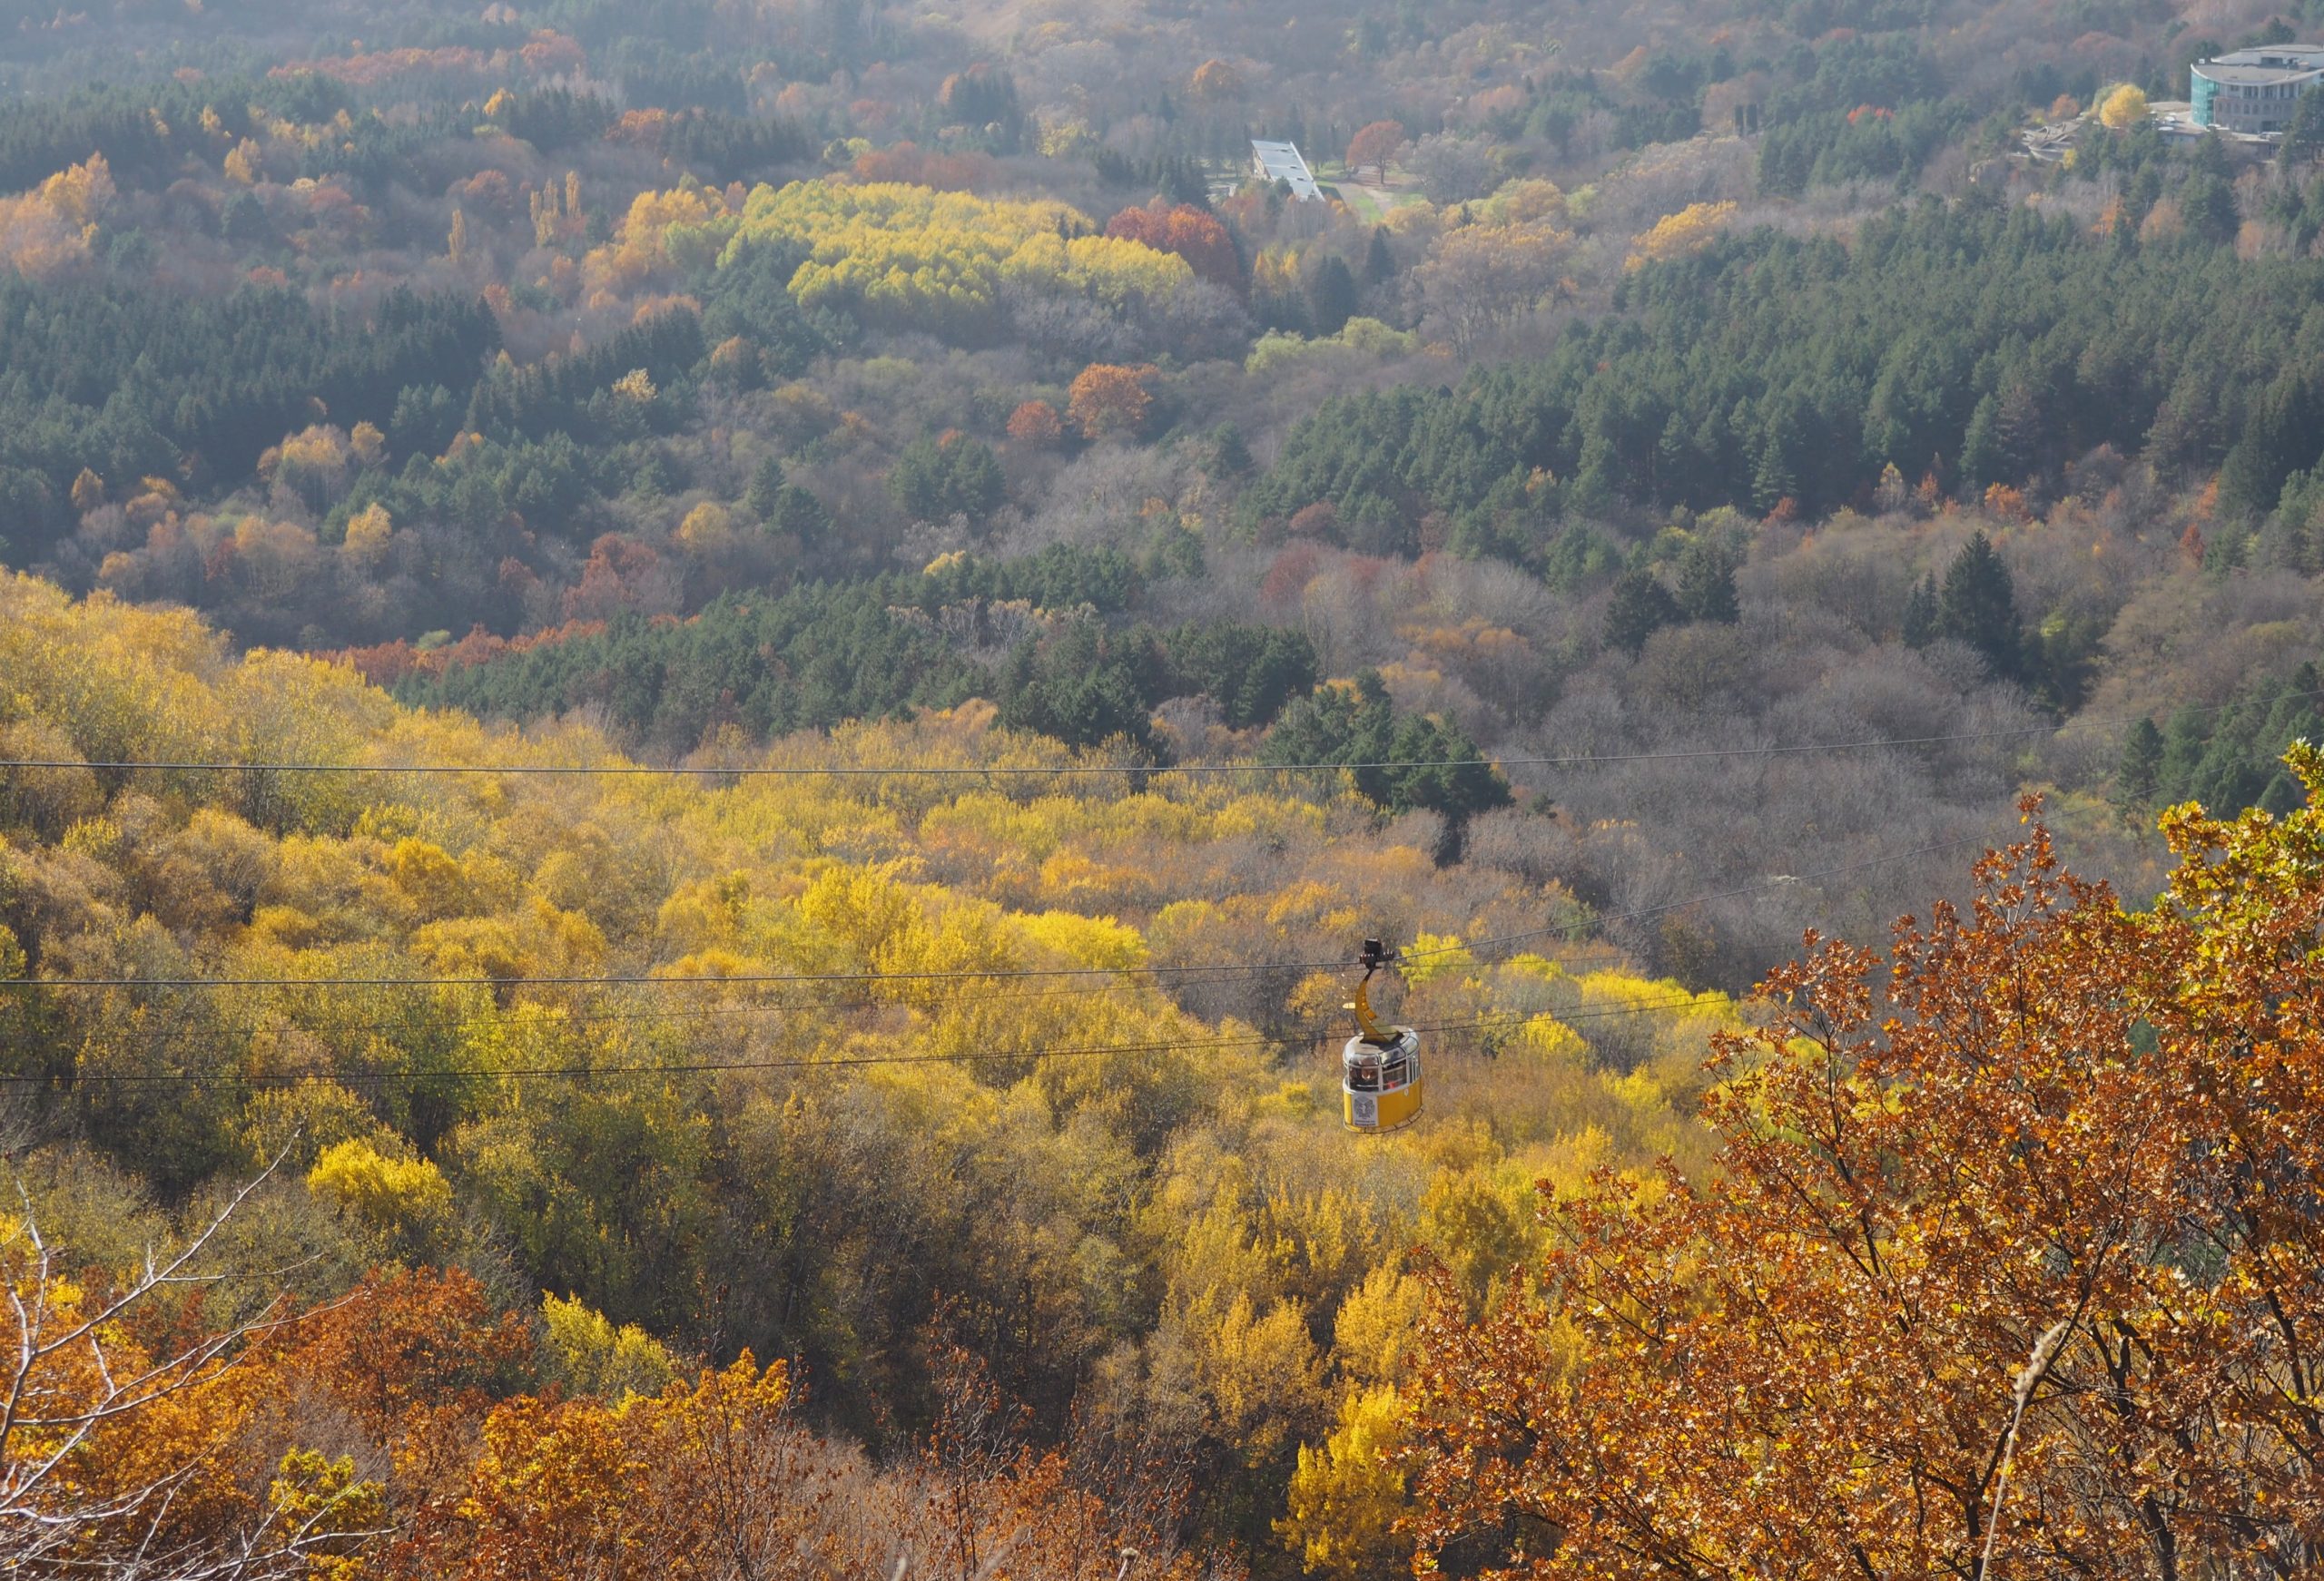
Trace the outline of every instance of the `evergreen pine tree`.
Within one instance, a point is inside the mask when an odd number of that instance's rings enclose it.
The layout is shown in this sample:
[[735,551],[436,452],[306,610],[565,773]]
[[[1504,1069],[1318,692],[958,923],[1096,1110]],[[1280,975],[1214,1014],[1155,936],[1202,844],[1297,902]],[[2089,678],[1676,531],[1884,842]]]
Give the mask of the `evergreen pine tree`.
[[785,488],[785,474],[781,461],[777,457],[770,456],[762,460],[753,472],[744,496],[744,504],[759,521],[772,527],[779,499]]
[[1006,477],[993,451],[988,446],[973,440],[960,439],[947,447],[950,454],[947,489],[954,507],[980,524],[1004,502],[1006,492]]
[[1688,499],[1699,492],[1693,487],[1697,467],[1697,451],[1683,414],[1673,409],[1658,440],[1656,451],[1657,495],[1669,502]]
[[1144,747],[1150,741],[1150,709],[1139,688],[1130,653],[1093,623],[1075,623],[1048,643],[1027,642],[1015,649],[1002,673],[999,699],[1001,721],[1011,728],[1039,732],[1077,746],[1091,746],[1119,736]]
[[2304,162],[2312,162],[2324,154],[2324,96],[2312,92],[2301,95],[2297,103],[2291,122],[2279,150],[2279,163],[2285,169]]
[[1394,741],[1393,702],[1384,677],[1375,670],[1366,670],[1357,679],[1357,698],[1351,728],[1346,733],[1346,761],[1374,765],[1354,771],[1358,790],[1382,807],[1392,807],[1396,803],[1395,775],[1385,765],[1392,757]]
[[1388,243],[1386,229],[1383,226],[1375,226],[1372,231],[1364,265],[1364,277],[1367,284],[1379,285],[1393,278],[1396,270],[1395,260]]
[[1982,653],[1996,677],[2015,678],[2021,666],[2022,644],[2010,574],[1986,535],[1980,529],[1949,565],[1938,594],[1937,634],[1961,641]]
[[1734,579],[1736,567],[1732,555],[1721,545],[1700,539],[1687,549],[1679,560],[1676,604],[1688,621],[1734,624],[1739,617],[1739,603]]
[[1913,587],[1907,596],[1903,614],[1901,636],[1905,645],[1916,649],[1925,646],[1936,636],[1938,604],[1936,582],[1933,572]]
[[2214,174],[2199,174],[2185,182],[2179,194],[2179,203],[2190,233],[2215,245],[2233,240],[2239,227],[2239,211],[2235,196],[2227,181]]
[[2248,405],[2244,430],[2223,461],[2219,476],[2219,504],[2223,513],[2264,516],[2279,506],[2285,483],[2294,471],[2317,460],[2316,403],[2304,378],[2288,372]]
[[2153,805],[2160,788],[2160,775],[2164,755],[2163,735],[2150,719],[2142,718],[2135,722],[2125,740],[2116,780],[2115,802],[2127,819],[2134,819]]
[[1212,474],[1216,476],[1238,476],[1249,473],[1253,465],[1253,459],[1240,428],[1230,423],[1224,423],[1213,429],[1210,436],[1212,446]]
[[1983,397],[1974,409],[1965,435],[1960,459],[1960,475],[1969,484],[1979,486],[2005,480],[2007,464],[1998,431],[2000,405],[1992,394]]
[[1606,615],[1605,638],[1606,643],[1636,658],[1653,632],[1679,621],[1679,606],[1651,572],[1640,567],[1627,571],[1616,580]]
[[1336,256],[1324,258],[1307,285],[1308,315],[1318,336],[1335,335],[1357,309],[1359,303],[1355,280],[1346,263]]
[[1753,475],[1752,497],[1754,507],[1763,515],[1775,511],[1785,499],[1797,498],[1797,473],[1784,434],[1771,431],[1761,447],[1759,457]]
[[2308,800],[2306,791],[2294,776],[2280,768],[2270,778],[2256,804],[2263,810],[2279,819],[2285,817],[2305,806]]
[[980,525],[1005,498],[1005,476],[989,446],[955,434],[945,438],[921,437],[905,447],[890,473],[889,486],[900,505],[917,520],[940,521],[958,512]]
[[803,551],[812,552],[822,546],[832,524],[829,514],[818,496],[797,486],[784,486],[779,490],[771,510],[762,517],[771,532],[797,538]]

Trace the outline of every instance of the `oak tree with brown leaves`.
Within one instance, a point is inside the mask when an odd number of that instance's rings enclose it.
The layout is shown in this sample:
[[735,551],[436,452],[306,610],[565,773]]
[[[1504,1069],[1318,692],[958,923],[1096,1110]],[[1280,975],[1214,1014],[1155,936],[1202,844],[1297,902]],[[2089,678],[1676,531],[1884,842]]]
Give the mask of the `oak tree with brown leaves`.
[[[1761,1030],[1718,1039],[1704,1116],[1725,1144],[1713,1175],[1640,1184],[1605,1172],[1581,1195],[1545,1204],[1556,1245],[1521,1296],[1473,1325],[1443,1276],[1414,1403],[1422,1562],[1473,1572],[1573,1577],[1681,1576],[2295,1576],[2324,1559],[2324,1223],[2316,1186],[2324,1161],[2324,818],[2311,810],[2216,822],[2190,805],[2163,820],[2181,865],[2156,905],[2141,912],[2062,870],[2045,830],[1979,863],[1974,904],[1899,925],[1892,957],[1820,939],[1764,987],[1773,1010]],[[2289,760],[2312,790],[2324,781],[2324,754],[2301,745]]]
[[1078,375],[1069,388],[1068,417],[1083,436],[1092,441],[1108,437],[1134,439],[1142,432],[1154,398],[1146,386],[1147,368],[1093,363]]

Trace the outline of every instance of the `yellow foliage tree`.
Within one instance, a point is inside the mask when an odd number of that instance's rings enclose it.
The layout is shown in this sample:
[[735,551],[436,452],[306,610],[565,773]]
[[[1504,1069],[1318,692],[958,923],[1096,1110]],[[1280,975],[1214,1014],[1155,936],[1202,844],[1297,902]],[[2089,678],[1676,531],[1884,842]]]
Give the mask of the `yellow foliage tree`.
[[582,1399],[555,1408],[527,1398],[496,1409],[484,1424],[482,1448],[455,1523],[423,1537],[466,1557],[465,1574],[595,1575],[612,1567],[620,1574],[698,1575],[693,1556],[711,1548],[717,1478],[736,1470],[735,1456],[748,1445],[774,1448],[774,1430],[790,1394],[787,1374],[779,1361],[762,1370],[747,1354],[724,1371],[704,1371],[692,1389],[679,1384],[656,1396],[611,1404]]
[[1625,269],[1637,269],[1650,261],[1661,261],[1686,256],[1710,245],[1738,208],[1733,201],[1692,203],[1679,211],[1664,217],[1647,231],[1634,238]]
[[85,231],[98,223],[114,199],[115,191],[107,162],[101,153],[93,153],[85,163],[74,165],[47,179],[36,191],[36,196],[67,225]]
[[1309,1573],[1344,1578],[1386,1575],[1401,1569],[1409,1559],[1413,1544],[1395,1531],[1396,1521],[1411,1509],[1404,1478],[1392,1458],[1405,1442],[1403,1406],[1394,1390],[1384,1387],[1352,1392],[1342,1403],[1337,1425],[1321,1448],[1301,1446],[1289,1487],[1286,1515],[1275,1528]]
[[367,1139],[350,1138],[323,1151],[306,1178],[310,1193],[350,1214],[382,1235],[423,1242],[448,1219],[451,1205],[450,1187],[437,1164],[427,1159],[396,1159],[381,1155]]
[[0,201],[0,260],[30,278],[45,279],[87,261],[102,219],[114,200],[115,189],[103,154],[93,154],[85,163],[74,165],[52,176],[33,191]]
[[726,506],[715,501],[704,501],[693,507],[682,520],[676,535],[678,541],[690,552],[697,555],[714,555],[730,547],[734,540],[732,516]]
[[666,1349],[634,1323],[617,1326],[576,1299],[561,1299],[545,1292],[541,1308],[547,1348],[573,1390],[618,1402],[629,1397],[660,1395],[675,1379],[676,1370]]
[[1403,1376],[1425,1304],[1425,1291],[1420,1281],[1387,1262],[1373,1267],[1362,1284],[1343,1301],[1334,1321],[1334,1360],[1344,1376],[1357,1386],[1391,1386]]
[[[719,190],[704,185],[690,175],[671,190],[640,191],[616,227],[612,243],[591,250],[584,261],[584,272],[593,291],[602,298],[634,292],[714,261],[741,226],[741,218]],[[565,214],[567,222],[579,214],[577,178],[567,173]]]
[[803,243],[810,250],[789,284],[803,304],[841,307],[890,327],[955,331],[981,324],[997,309],[1005,288],[1078,295],[1117,309],[1167,299],[1193,280],[1187,261],[1139,242],[1101,235],[1090,219],[1061,202],[995,200],[910,184],[810,182],[753,191],[720,261],[731,264],[739,249],[764,240]]
[[2123,131],[2146,120],[2150,113],[2149,100],[2143,92],[2133,84],[2122,83],[2102,95],[2099,115],[2102,124],[2112,130]]
[[[1498,222],[1484,221],[1444,231],[1413,276],[1425,301],[1463,349],[1481,345],[1549,299],[1559,285],[1561,262],[1574,237],[1546,216]],[[1531,204],[1512,203],[1510,215],[1530,211]]]
[[1297,1303],[1279,1299],[1263,1310],[1247,1291],[1241,1291],[1221,1308],[1206,1301],[1196,1307],[1190,1331],[1196,1375],[1210,1402],[1220,1436],[1239,1448],[1248,1464],[1260,1465],[1295,1438],[1304,1420],[1321,1405],[1320,1359],[1308,1331],[1305,1311]]

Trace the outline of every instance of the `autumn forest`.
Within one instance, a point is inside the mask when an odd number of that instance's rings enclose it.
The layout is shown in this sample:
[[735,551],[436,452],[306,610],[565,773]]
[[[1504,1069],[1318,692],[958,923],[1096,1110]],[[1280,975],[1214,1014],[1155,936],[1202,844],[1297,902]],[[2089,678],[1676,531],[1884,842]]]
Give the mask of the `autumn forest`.
[[[1368,1581],[1386,1577],[2294,1577],[2324,1566],[2324,92],[2269,143],[2191,128],[2192,66],[2232,49],[2324,42],[2324,0],[1327,1],[1290,14],[1215,0],[95,1],[78,10],[0,0],[0,1568],[114,1581]],[[1364,1001],[1420,1040],[1420,1117],[1375,1134],[1343,1079],[1365,940],[1386,946]]]

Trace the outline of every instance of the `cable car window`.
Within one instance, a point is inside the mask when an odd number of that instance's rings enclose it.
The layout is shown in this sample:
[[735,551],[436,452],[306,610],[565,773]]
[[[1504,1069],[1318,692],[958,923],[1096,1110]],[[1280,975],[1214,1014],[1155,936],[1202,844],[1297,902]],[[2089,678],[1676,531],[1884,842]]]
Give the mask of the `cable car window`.
[[1377,1091],[1380,1085],[1380,1070],[1375,1065],[1358,1065],[1348,1072],[1348,1084],[1352,1089],[1359,1091]]
[[1408,1075],[1408,1065],[1404,1059],[1397,1059],[1386,1065],[1382,1073],[1384,1089],[1398,1088],[1405,1085]]

